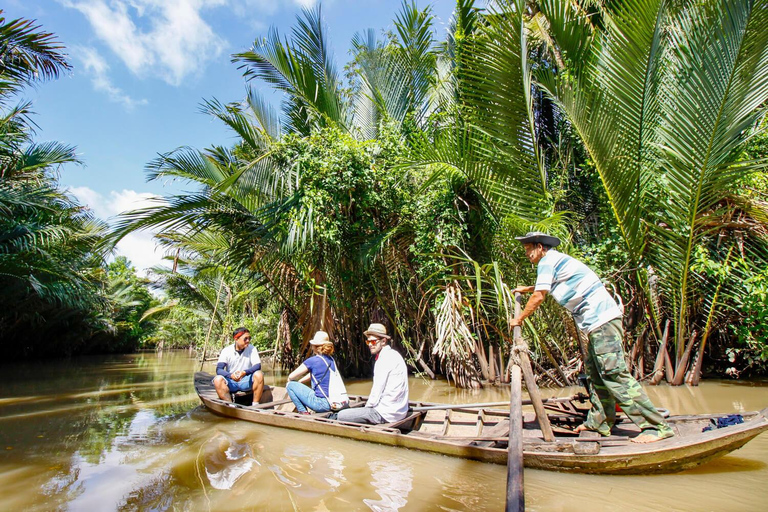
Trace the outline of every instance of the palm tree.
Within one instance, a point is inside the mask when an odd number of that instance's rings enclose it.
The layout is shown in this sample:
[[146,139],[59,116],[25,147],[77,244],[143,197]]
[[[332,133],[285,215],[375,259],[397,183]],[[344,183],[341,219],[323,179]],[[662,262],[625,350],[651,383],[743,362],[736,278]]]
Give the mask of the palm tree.
[[[738,162],[738,153],[764,112],[768,93],[768,35],[765,31],[768,13],[767,2],[745,0],[692,2],[682,5],[662,0],[640,0],[598,5],[601,23],[597,26],[592,15],[563,2],[543,1],[537,4],[551,29],[552,53],[561,67],[541,70],[536,77],[572,123],[595,164],[634,265],[640,266],[638,281],[646,291],[649,312],[660,331],[661,315],[672,318],[679,366],[676,378],[680,384],[691,344],[697,331],[703,347],[711,327],[709,319],[722,297],[703,295],[707,291],[693,271],[694,249],[707,246],[717,235],[728,245],[741,244],[725,225],[711,222],[722,215],[740,177],[765,167],[765,161]],[[748,245],[763,243],[748,236],[742,240]]]
[[106,331],[109,326],[106,301],[99,293],[102,271],[103,255],[95,249],[106,227],[59,189],[52,171],[64,163],[77,162],[73,147],[55,142],[35,143],[30,103],[8,106],[23,88],[39,80],[52,78],[69,69],[62,47],[50,33],[41,32],[33,22],[19,19],[9,21],[0,17],[0,121],[0,284],[4,289],[0,319],[0,331],[5,352],[11,356],[28,355],[38,351],[37,344],[31,342],[49,334],[56,341],[46,346],[48,353],[70,353],[95,333]]

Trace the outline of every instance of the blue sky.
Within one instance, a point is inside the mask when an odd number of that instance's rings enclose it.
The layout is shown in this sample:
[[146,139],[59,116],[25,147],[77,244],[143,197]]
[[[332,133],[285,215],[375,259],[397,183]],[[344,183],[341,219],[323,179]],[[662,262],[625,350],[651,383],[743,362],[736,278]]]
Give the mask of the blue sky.
[[[179,192],[183,185],[145,181],[145,165],[158,155],[184,145],[203,149],[214,144],[230,145],[235,141],[220,123],[198,112],[202,100],[215,98],[223,102],[239,101],[246,93],[241,72],[230,61],[231,54],[249,49],[256,38],[266,35],[270,26],[274,26],[284,35],[288,35],[301,8],[316,6],[318,0],[5,0],[3,7],[5,19],[34,19],[46,32],[53,32],[65,47],[74,70],[57,80],[47,82],[25,92],[25,98],[33,101],[38,141],[54,140],[76,146],[84,166],[68,165],[61,170],[59,183],[106,221],[121,211],[142,206],[150,196]],[[348,61],[349,42],[354,33],[368,28],[391,29],[401,0],[322,0],[322,11],[339,69]],[[140,270],[158,263],[163,255],[155,249],[149,232],[131,235],[117,247]],[[438,39],[442,40],[455,4],[453,0],[417,0],[418,7],[432,5]]]

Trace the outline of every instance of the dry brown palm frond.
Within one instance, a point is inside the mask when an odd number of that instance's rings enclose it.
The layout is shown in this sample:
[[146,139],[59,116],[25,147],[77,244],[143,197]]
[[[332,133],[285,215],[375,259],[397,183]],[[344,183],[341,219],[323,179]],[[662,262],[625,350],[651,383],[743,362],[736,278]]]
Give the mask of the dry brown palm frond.
[[469,306],[462,297],[461,289],[456,282],[451,282],[446,286],[443,299],[435,320],[437,336],[432,352],[437,356],[441,362],[447,377],[454,380],[459,387],[478,387],[481,382],[477,371],[474,366],[472,356],[475,350],[476,341],[464,318],[464,308]]
[[287,308],[283,308],[280,317],[277,329],[276,349],[275,352],[280,361],[281,367],[284,370],[294,369],[295,363],[291,342],[290,314]]

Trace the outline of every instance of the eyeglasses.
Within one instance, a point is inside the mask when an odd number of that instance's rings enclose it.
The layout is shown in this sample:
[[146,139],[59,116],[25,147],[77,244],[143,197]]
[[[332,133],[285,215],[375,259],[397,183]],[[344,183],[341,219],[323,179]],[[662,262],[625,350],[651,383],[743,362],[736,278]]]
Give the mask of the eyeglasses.
[[375,338],[369,338],[366,340],[366,344],[369,346],[373,346],[380,342],[381,340],[377,338],[373,337]]
[[251,341],[252,339],[252,337],[250,336],[246,336],[242,338],[244,342],[245,341]]

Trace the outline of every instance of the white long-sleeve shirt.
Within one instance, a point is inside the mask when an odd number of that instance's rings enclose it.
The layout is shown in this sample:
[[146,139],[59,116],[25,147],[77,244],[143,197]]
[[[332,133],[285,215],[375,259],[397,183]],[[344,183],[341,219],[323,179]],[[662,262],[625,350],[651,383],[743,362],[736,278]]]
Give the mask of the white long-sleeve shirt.
[[372,407],[388,422],[398,421],[406,417],[409,408],[408,399],[409,394],[407,368],[402,356],[386,344],[379,353],[374,368],[373,386],[365,407]]

